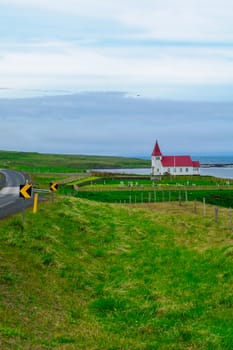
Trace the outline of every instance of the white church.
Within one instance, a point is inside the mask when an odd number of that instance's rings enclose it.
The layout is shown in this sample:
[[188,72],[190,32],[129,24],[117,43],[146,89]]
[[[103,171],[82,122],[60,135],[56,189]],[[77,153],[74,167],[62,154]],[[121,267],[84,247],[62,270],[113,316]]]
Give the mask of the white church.
[[200,165],[199,161],[193,161],[190,156],[186,155],[182,155],[176,156],[177,155],[169,156],[163,156],[160,150],[159,144],[157,140],[152,153],[151,163],[152,171],[152,175],[162,175],[166,174],[175,175],[200,175]]

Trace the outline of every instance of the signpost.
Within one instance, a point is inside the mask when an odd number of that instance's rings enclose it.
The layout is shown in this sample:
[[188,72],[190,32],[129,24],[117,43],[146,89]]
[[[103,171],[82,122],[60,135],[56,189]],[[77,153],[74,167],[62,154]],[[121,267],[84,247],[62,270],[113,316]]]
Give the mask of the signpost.
[[[19,195],[20,197],[26,199],[24,200],[29,199],[30,199],[32,195],[32,184],[27,183],[23,185],[20,185],[19,190]],[[25,209],[23,205],[22,214],[22,221],[24,225],[25,214],[24,216],[24,213]]]
[[[52,200],[54,203],[54,193],[57,192],[58,188],[58,184],[54,182],[50,182],[50,190],[40,189],[34,189],[33,192],[35,194],[34,197],[33,212],[34,214],[37,213],[38,199],[38,193],[44,193],[44,194],[53,192],[52,193]],[[19,186],[19,196],[22,198],[27,199],[31,199],[32,195],[32,184],[26,183],[24,184]],[[24,225],[24,220],[25,216],[24,213],[25,209],[23,205],[22,212],[22,220]]]
[[52,202],[54,202],[54,193],[57,192],[58,188],[58,184],[54,182],[50,182],[50,190],[52,193]]

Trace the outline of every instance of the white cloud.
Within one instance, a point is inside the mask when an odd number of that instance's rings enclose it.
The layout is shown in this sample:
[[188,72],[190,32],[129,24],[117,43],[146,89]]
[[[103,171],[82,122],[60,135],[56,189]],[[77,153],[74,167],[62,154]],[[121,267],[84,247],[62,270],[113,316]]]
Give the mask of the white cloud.
[[129,91],[133,88],[143,90],[148,86],[159,84],[233,84],[233,54],[232,49],[220,48],[205,49],[183,48],[179,50],[175,49],[159,48],[139,49],[121,48],[122,55],[115,55],[115,50],[107,49],[81,48],[74,45],[60,42],[46,43],[28,46],[26,50],[24,44],[22,50],[17,51],[4,49],[0,55],[0,64],[1,84],[10,88],[48,88],[55,86],[62,88],[75,88],[79,90],[104,89]]
[[224,1],[216,7],[209,2],[209,6],[205,7],[203,1],[199,7],[196,1],[193,5],[189,0],[180,6],[180,1],[174,1],[167,7],[163,7],[159,9],[155,8],[141,9],[136,8],[134,11],[126,13],[122,16],[122,21],[129,26],[136,28],[141,28],[144,37],[162,40],[177,40],[206,41],[222,41],[233,40],[232,22],[233,10],[233,3],[228,3],[224,9]]
[[0,0],[0,4],[4,3],[22,6],[26,6],[27,9],[34,8],[38,8],[51,12],[60,12],[67,15],[83,16],[89,18],[105,19],[110,21],[116,21],[136,32],[138,36],[163,40],[197,40],[202,41],[207,40],[214,41],[218,40],[220,41],[233,40],[232,20],[233,14],[233,2],[230,0],[187,0],[156,0],[158,1],[150,0],[139,1],[133,0],[121,0],[117,1],[113,0],[48,0]]
[[[81,0],[0,0],[0,4],[11,6],[8,10],[15,12],[21,5],[26,14],[24,17],[31,20],[25,21],[24,37],[16,36],[13,28],[9,28],[10,37],[15,38],[14,42],[4,37],[0,49],[0,61],[1,87],[24,89],[37,88],[48,89],[52,88],[77,90],[117,90],[129,92],[138,90],[153,95],[155,86],[172,84],[185,85],[233,84],[233,32],[232,28],[233,8],[233,2],[229,0],[185,0],[146,0],[142,1],[136,0]],[[46,29],[41,40],[37,27],[34,41],[34,34],[33,19],[37,8],[43,10],[46,15],[46,22],[48,30],[55,24],[55,29],[47,35]],[[64,16],[64,26],[72,18],[72,26],[68,28],[65,36],[67,43],[61,36],[62,32],[56,26]],[[76,18],[83,21],[77,30],[77,43],[71,41],[76,38],[73,34],[76,28]],[[111,45],[111,35],[118,38],[116,46]],[[172,45],[165,46],[156,44],[156,41],[168,42]],[[43,15],[40,11],[39,25],[43,25]],[[83,26],[85,20],[89,29],[87,34]],[[212,48],[209,43],[205,48],[205,41],[213,42]],[[220,42],[229,44],[224,47],[218,46]],[[134,40],[128,40],[129,46],[124,40],[130,37]],[[183,45],[177,45],[177,41],[184,41]],[[106,21],[105,26],[101,27],[102,21]],[[62,14],[57,22],[55,17]],[[197,40],[196,47],[191,43]]]

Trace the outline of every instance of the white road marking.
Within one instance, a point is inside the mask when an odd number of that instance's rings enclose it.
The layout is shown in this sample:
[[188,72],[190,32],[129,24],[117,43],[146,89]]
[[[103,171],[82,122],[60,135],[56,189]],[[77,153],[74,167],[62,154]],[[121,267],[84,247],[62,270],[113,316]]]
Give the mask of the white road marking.
[[14,203],[14,201],[10,201],[8,202],[7,202],[2,205],[0,205],[0,208],[2,208],[13,203]]
[[17,187],[4,187],[0,192],[0,197],[2,197],[8,195],[19,195],[19,186],[15,186]]

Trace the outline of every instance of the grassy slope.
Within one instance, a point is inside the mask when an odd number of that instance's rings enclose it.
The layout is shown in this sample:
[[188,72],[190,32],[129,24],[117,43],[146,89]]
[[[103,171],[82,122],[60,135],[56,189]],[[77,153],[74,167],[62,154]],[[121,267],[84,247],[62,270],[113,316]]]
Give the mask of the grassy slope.
[[13,168],[33,172],[39,171],[44,172],[75,172],[84,170],[88,169],[109,168],[118,168],[123,167],[127,168],[136,167],[150,167],[150,161],[141,159],[129,158],[123,157],[101,156],[75,155],[43,154],[39,153],[21,152],[16,152],[0,151],[0,167],[7,168]]
[[232,282],[232,243],[233,235],[228,221],[222,217],[218,225],[208,216],[204,218],[197,216],[174,204],[151,207],[145,206],[141,208],[103,204],[67,197],[51,203],[40,204],[38,215],[26,212],[26,225],[22,227],[20,215],[3,221],[0,226],[0,348],[5,350],[12,349],[89,349],[130,349],[134,350],[153,349],[230,349],[233,342],[232,321],[232,307],[233,301]]

